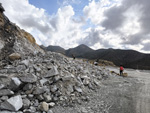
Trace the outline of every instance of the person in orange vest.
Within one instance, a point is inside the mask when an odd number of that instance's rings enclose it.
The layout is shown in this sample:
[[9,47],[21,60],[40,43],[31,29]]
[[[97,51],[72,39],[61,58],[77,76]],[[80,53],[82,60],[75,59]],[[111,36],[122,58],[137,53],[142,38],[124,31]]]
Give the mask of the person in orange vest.
[[122,65],[120,65],[120,76],[123,76],[123,73],[124,69]]

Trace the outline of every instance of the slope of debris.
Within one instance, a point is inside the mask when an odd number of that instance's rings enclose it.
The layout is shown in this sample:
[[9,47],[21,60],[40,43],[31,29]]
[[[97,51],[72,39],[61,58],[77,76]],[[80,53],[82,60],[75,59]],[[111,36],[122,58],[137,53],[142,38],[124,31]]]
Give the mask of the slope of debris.
[[100,86],[101,80],[105,79],[111,75],[108,70],[102,69],[101,67],[90,64],[85,63],[80,60],[75,60],[65,57],[60,54],[56,53],[49,52],[45,54],[28,55],[23,57],[22,56],[19,60],[17,54],[12,57],[8,56],[13,60],[11,64],[7,65],[2,69],[0,71],[0,112],[5,112],[9,113],[8,111],[16,113],[32,113],[51,112],[51,108],[54,106],[60,105],[64,106],[68,106],[72,104],[78,103],[78,101],[88,101],[88,97],[87,92],[95,89]]
[[[0,67],[4,66],[2,65],[8,63],[9,63],[9,61],[8,56],[13,53],[16,52],[17,52],[23,55],[29,53],[35,53],[40,52],[44,53],[44,51],[37,45],[35,40],[33,36],[27,32],[21,29],[16,25],[9,20],[5,15],[2,9],[2,5],[0,3]],[[4,59],[5,61],[5,62],[3,61]]]

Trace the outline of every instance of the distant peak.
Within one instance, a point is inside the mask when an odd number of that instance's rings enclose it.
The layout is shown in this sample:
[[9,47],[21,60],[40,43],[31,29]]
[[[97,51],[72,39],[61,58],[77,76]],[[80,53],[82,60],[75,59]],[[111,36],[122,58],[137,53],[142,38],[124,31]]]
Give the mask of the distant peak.
[[78,47],[82,46],[89,47],[87,45],[83,44],[79,45]]

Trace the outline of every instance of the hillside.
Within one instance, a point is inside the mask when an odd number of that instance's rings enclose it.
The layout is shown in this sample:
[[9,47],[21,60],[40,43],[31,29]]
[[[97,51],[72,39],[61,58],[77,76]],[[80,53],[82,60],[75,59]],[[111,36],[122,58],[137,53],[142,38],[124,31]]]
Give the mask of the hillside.
[[[78,58],[82,58],[92,60],[96,60],[98,59],[105,60],[113,62],[116,66],[122,65],[127,68],[142,69],[150,69],[150,54],[146,54],[142,53],[132,50],[128,50],[114,49],[102,49],[94,50],[85,45],[82,44],[82,45],[77,46],[77,47],[66,50],[65,51],[65,55],[69,57],[72,57],[72,54],[76,56]],[[57,52],[54,48],[53,49],[53,53],[54,51]]]
[[76,56],[77,57],[81,56],[82,55],[93,51],[93,49],[92,49],[87,46],[83,44],[81,45],[80,45],[74,48],[69,49],[65,51],[65,55],[71,57],[72,55],[72,54]]
[[65,54],[65,49],[64,49],[59,46],[54,46],[48,45],[50,46],[46,47],[46,50],[49,51],[56,52],[60,53]]
[[9,60],[8,56],[13,53],[18,53],[22,55],[23,57],[26,54],[31,54],[29,53],[34,54],[40,52],[44,53],[44,51],[37,45],[35,40],[33,36],[24,30],[19,28],[16,24],[12,23],[6,16],[5,17],[4,10],[1,9],[3,8],[0,3],[0,10],[1,8],[0,13],[0,62],[1,60],[0,65],[1,66],[4,59],[6,61],[4,62],[9,62]]

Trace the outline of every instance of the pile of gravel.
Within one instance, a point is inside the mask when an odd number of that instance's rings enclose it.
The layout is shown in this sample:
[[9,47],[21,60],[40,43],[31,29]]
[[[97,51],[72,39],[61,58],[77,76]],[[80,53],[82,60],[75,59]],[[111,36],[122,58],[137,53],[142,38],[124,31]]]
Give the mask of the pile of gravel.
[[19,54],[15,53],[9,56],[10,60],[10,64],[3,67],[0,71],[0,107],[1,113],[40,113],[42,112],[53,113],[51,109],[55,106],[59,105],[64,106],[68,106],[72,104],[79,103],[82,101],[88,101],[88,97],[87,92],[95,89],[101,85],[101,80],[104,80],[112,74],[108,71],[101,67],[92,65],[77,59],[75,60],[66,57],[62,55],[57,53],[48,52],[45,54],[41,54],[20,56]]

